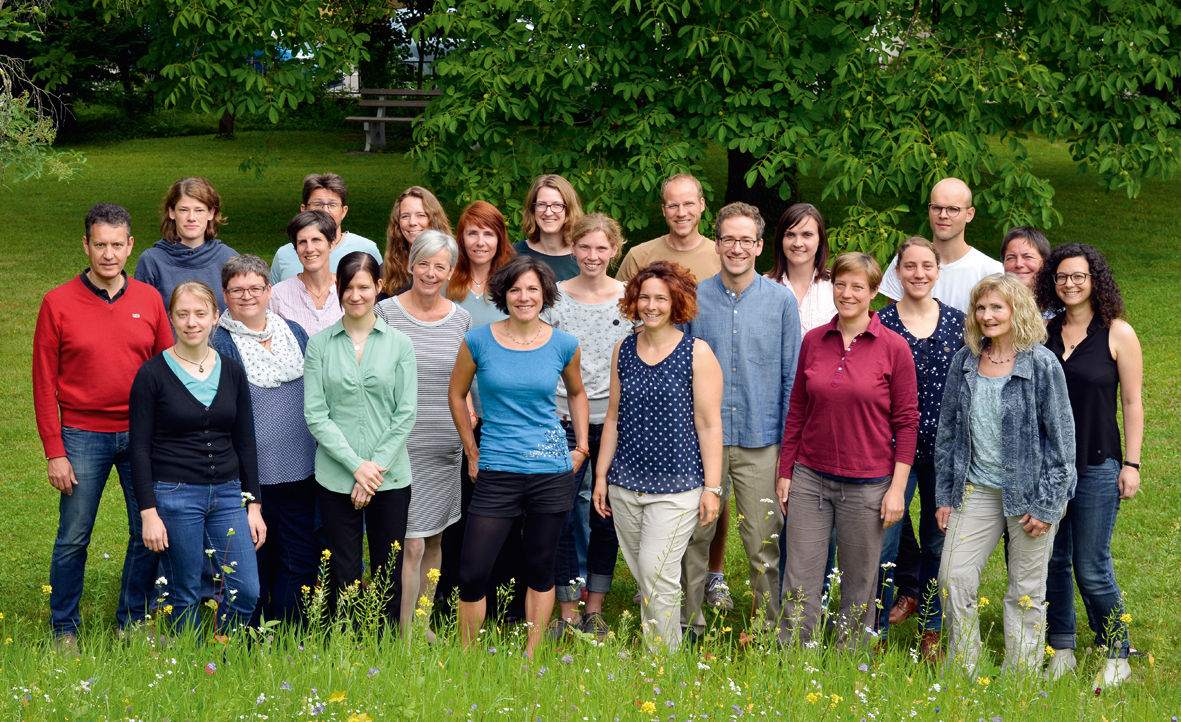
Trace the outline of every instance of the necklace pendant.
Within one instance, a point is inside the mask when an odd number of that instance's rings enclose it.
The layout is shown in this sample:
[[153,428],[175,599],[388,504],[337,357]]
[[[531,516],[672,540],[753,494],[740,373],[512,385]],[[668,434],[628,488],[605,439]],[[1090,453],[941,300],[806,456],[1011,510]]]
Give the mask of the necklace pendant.
[[198,369],[199,371],[199,373],[204,373],[203,362],[200,364]]
[[358,351],[361,349],[361,345],[359,344],[354,344],[354,350]]

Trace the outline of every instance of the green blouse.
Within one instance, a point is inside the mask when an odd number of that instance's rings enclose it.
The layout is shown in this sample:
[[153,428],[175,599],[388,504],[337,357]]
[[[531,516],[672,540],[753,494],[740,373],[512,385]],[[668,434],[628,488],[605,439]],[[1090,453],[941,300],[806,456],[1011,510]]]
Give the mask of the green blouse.
[[413,345],[409,338],[378,318],[367,339],[360,363],[341,319],[309,340],[305,357],[305,416],[309,429],[318,442],[315,465],[316,480],[329,491],[350,494],[355,482],[352,474],[367,459],[387,469],[379,492],[411,485],[411,471],[406,442],[416,419],[417,393],[417,373]]

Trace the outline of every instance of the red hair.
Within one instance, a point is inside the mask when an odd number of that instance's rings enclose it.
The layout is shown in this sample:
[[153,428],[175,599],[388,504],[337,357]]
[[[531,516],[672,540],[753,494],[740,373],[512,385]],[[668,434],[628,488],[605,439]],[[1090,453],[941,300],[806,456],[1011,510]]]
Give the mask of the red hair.
[[447,297],[457,303],[466,299],[471,278],[471,266],[463,236],[469,226],[483,227],[492,230],[497,238],[497,246],[489,271],[489,277],[506,264],[516,253],[509,242],[505,219],[499,210],[492,204],[481,200],[477,200],[468,205],[462,212],[457,224],[456,238],[459,249],[459,257],[446,290]]
[[670,320],[674,325],[687,323],[697,316],[696,291],[697,284],[693,275],[684,267],[674,262],[656,261],[640,270],[627,284],[624,296],[619,302],[621,313],[634,322],[640,322],[640,315],[637,307],[641,288],[644,282],[650,279],[657,279],[663,281],[669,289],[671,304]]

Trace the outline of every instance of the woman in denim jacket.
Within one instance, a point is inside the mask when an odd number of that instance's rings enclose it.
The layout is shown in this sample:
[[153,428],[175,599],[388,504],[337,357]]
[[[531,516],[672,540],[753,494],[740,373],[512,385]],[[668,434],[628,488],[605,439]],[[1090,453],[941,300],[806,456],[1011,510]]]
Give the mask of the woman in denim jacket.
[[1008,590],[1004,600],[1005,670],[1040,671],[1044,651],[1046,578],[1055,532],[1076,484],[1075,429],[1064,374],[1055,356],[1041,344],[1047,334],[1033,295],[1014,275],[986,276],[973,289],[965,329],[965,345],[951,361],[936,440],[936,521],[947,534],[938,578],[951,631],[948,657],[973,673],[980,654],[979,608],[988,602],[977,596],[982,570],[1006,528],[1009,533]]

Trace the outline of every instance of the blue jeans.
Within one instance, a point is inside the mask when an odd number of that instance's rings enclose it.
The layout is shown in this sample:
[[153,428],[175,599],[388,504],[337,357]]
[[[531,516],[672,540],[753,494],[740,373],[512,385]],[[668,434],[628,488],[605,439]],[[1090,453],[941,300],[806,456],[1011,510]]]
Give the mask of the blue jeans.
[[50,606],[52,628],[55,635],[77,634],[80,621],[79,603],[82,593],[87,551],[101,498],[113,465],[118,473],[128,516],[128,544],[123,566],[116,617],[118,626],[123,628],[143,620],[152,597],[157,565],[156,555],[143,545],[141,520],[130,474],[129,432],[94,432],[63,426],[62,438],[68,460],[72,466],[77,483],[71,495],[61,494],[59,502],[59,526],[52,554],[49,579],[52,590]]
[[[936,587],[945,533],[939,529],[935,516],[935,485],[936,477],[933,459],[916,460],[909,475],[905,492],[905,508],[909,509],[917,488],[920,495],[919,535],[920,552],[919,581],[920,614],[925,617],[923,631],[942,631],[942,606]],[[892,569],[883,569],[879,577],[879,588],[882,593],[881,603],[877,623],[878,630],[883,637],[889,632],[889,614],[894,602],[894,574]],[[903,520],[886,530],[880,564],[896,563],[904,523],[910,523],[907,514]]]
[[259,572],[259,601],[249,625],[257,628],[264,619],[304,624],[303,587],[315,588],[321,552],[325,547],[314,532],[317,506],[317,484],[314,475],[303,480],[261,486],[262,515],[267,527],[267,540],[257,552],[257,564]]
[[[218,604],[214,629],[223,635],[238,626],[248,623],[259,598],[258,568],[239,479],[215,484],[192,484],[156,481],[153,486],[157,501],[157,511],[168,533],[168,546],[160,555],[161,573],[166,582],[160,586],[163,606],[172,605],[171,617],[174,628],[198,628],[203,570],[212,569],[215,581],[214,600]],[[227,567],[233,569],[232,573],[222,572]]]
[[[592,509],[589,515],[589,540],[586,565],[586,587],[588,592],[605,593],[610,591],[619,548],[612,518],[603,518]],[[580,575],[576,546],[576,529],[581,523],[578,503],[580,484],[575,483],[575,505],[567,515],[559,541],[555,563],[555,577],[556,597],[558,601],[569,602],[579,600],[579,585],[570,583]],[[589,428],[588,445],[591,456],[584,465],[585,471],[593,481],[595,464],[599,451],[603,424],[590,424]],[[563,420],[562,425],[566,431],[569,448],[573,449],[576,444],[572,425]]]
[[1047,588],[1047,636],[1049,645],[1056,649],[1076,649],[1076,619],[1072,568],[1091,628],[1096,634],[1096,645],[1105,648],[1109,658],[1127,658],[1129,651],[1128,626],[1121,619],[1125,612],[1122,595],[1116,581],[1111,553],[1111,541],[1120,505],[1118,479],[1120,464],[1114,459],[1107,459],[1101,464],[1089,467],[1079,476],[1075,496],[1067,505],[1066,513],[1060,523],[1048,569]]

